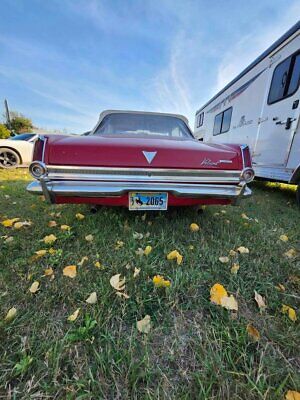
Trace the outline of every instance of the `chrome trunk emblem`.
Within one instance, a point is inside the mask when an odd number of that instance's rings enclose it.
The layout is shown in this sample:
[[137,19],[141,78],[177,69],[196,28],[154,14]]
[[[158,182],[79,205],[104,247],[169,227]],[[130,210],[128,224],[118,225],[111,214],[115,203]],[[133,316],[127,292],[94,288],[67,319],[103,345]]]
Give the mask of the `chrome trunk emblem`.
[[142,151],[142,152],[146,159],[149,164],[151,164],[151,163],[156,155],[158,153],[156,152],[152,152]]

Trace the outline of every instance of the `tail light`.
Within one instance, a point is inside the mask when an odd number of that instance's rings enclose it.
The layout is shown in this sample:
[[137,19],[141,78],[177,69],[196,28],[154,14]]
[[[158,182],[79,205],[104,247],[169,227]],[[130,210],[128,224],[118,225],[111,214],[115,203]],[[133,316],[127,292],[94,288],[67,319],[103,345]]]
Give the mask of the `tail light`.
[[35,142],[33,153],[33,161],[44,161],[44,148],[46,139],[44,137],[40,136],[39,136],[37,140]]
[[241,149],[243,161],[243,167],[246,168],[252,168],[252,162],[250,150],[248,146],[247,145],[243,145],[242,147],[241,145]]
[[254,178],[255,174],[253,169],[252,166],[252,162],[250,150],[248,146],[246,145],[242,145],[244,146],[241,146],[242,159],[243,163],[243,169],[241,174],[241,178],[247,183],[251,182]]

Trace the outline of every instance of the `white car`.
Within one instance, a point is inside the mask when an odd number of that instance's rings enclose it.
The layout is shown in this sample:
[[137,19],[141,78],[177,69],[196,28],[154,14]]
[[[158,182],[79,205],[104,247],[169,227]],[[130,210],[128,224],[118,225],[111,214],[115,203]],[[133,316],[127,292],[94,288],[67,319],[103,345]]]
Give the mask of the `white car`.
[[38,136],[37,134],[33,133],[23,133],[7,139],[0,139],[0,168],[7,168],[5,169],[16,167],[22,164],[29,164],[32,160],[32,155],[33,151],[34,143]]

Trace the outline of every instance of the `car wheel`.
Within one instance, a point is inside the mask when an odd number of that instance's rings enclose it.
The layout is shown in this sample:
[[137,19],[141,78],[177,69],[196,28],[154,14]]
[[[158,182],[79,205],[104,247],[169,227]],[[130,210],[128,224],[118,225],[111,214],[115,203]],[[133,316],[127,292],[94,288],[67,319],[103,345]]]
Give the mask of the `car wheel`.
[[13,168],[19,165],[21,162],[20,155],[19,157],[18,153],[11,149],[7,148],[0,148],[0,167],[8,169],[11,168]]

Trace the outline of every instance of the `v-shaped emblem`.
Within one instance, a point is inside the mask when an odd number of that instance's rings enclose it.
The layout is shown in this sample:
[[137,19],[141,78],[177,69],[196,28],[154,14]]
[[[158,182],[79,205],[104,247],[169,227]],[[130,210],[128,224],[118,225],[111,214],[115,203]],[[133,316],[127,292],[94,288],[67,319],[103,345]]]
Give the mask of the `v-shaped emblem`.
[[142,151],[142,152],[146,159],[149,164],[151,164],[151,163],[156,155],[158,153],[156,152],[152,152]]

